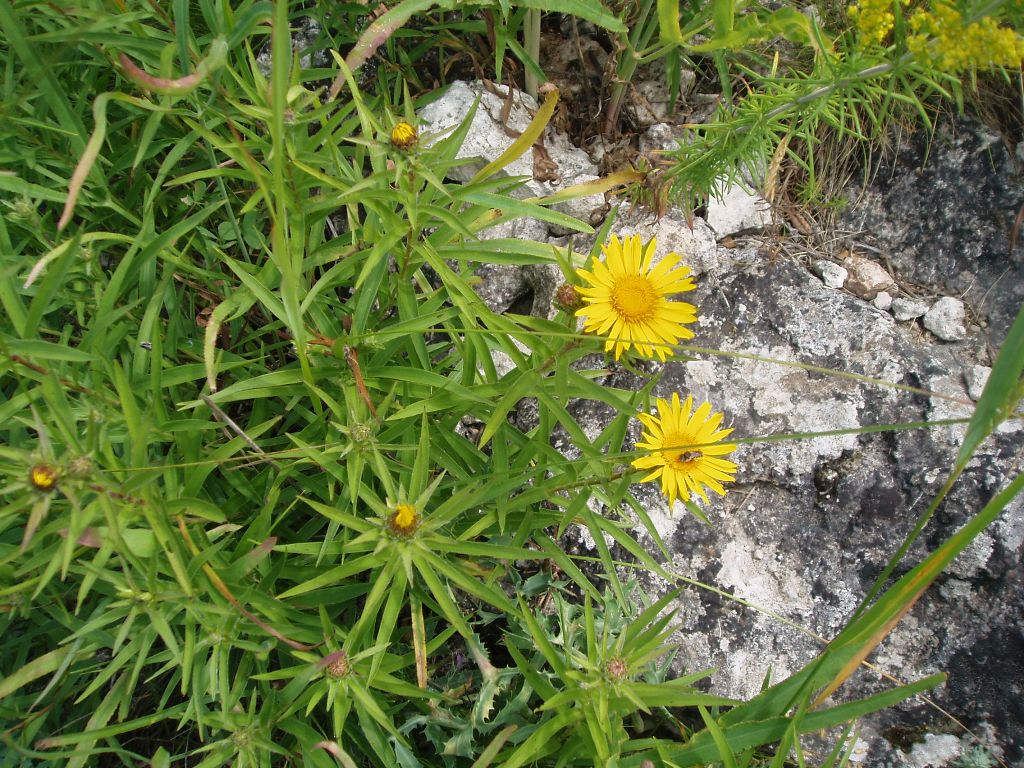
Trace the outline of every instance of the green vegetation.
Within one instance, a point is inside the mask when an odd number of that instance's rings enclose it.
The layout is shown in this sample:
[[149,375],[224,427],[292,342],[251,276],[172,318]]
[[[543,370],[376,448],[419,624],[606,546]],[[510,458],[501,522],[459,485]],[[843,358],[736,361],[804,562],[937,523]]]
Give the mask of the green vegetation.
[[[936,91],[955,82],[936,59],[910,72],[904,26],[860,49],[858,33],[822,29],[790,5],[770,13],[723,0],[699,8],[668,2],[401,2],[389,8],[325,3],[306,11],[283,2],[49,3],[0,1],[0,306],[0,707],[1,765],[68,764],[389,766],[672,765],[783,766],[805,732],[847,727],[826,765],[845,764],[855,718],[932,687],[939,674],[859,701],[825,702],[937,576],[1021,489],[1020,476],[952,538],[892,586],[880,580],[871,601],[807,668],[742,703],[700,692],[704,671],[667,679],[672,592],[648,606],[625,573],[639,567],[673,578],[633,537],[634,515],[665,554],[656,530],[629,488],[643,476],[623,449],[629,420],[648,407],[652,382],[639,393],[602,386],[586,363],[606,342],[579,332],[571,310],[552,320],[491,313],[471,288],[478,264],[555,264],[573,284],[607,239],[608,219],[590,254],[514,239],[477,240],[481,230],[527,216],[589,234],[592,227],[551,209],[552,199],[516,199],[517,181],[496,174],[529,147],[556,107],[550,91],[531,129],[467,184],[445,179],[469,122],[446,137],[415,136],[415,114],[435,76],[468,59],[467,35],[494,42],[492,69],[537,70],[534,15],[558,11],[591,23],[620,44],[619,81],[652,57],[707,57],[728,82],[750,76],[756,43],[778,34],[795,41],[807,70],[762,73],[708,133],[707,165],[684,148],[668,173],[679,197],[702,194],[725,167],[733,172],[791,129],[811,141],[817,117],[869,114],[879,127],[887,111],[862,95],[886,87],[863,69],[887,61],[885,75],[912,87],[892,97],[905,101],[929,71]],[[1022,396],[1024,313],[1010,331],[949,483]],[[347,52],[320,68],[301,65],[288,29],[307,12],[320,22],[322,47]],[[600,435],[586,435],[569,410],[573,399],[600,401],[618,413]],[[568,526],[584,526],[596,543],[594,557],[569,557],[557,543]],[[523,430],[507,417],[525,396],[537,399],[537,423]],[[965,11],[1021,27],[1013,2]],[[575,446],[572,458],[553,449],[547,437],[558,430]]]

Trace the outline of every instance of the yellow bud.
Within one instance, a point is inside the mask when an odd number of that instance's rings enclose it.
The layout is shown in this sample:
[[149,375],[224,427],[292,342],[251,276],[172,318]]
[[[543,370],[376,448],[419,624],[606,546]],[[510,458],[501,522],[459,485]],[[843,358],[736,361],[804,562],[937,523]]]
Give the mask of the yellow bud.
[[35,465],[30,469],[29,476],[29,483],[36,489],[43,492],[50,492],[55,489],[59,475],[58,470],[50,464],[41,463]]
[[418,135],[415,127],[406,122],[401,121],[394,126],[391,132],[391,141],[392,145],[401,150],[409,150],[417,143]]
[[414,505],[408,504],[399,504],[389,520],[389,524],[392,531],[399,536],[406,537],[410,535],[415,531],[419,524],[419,515]]

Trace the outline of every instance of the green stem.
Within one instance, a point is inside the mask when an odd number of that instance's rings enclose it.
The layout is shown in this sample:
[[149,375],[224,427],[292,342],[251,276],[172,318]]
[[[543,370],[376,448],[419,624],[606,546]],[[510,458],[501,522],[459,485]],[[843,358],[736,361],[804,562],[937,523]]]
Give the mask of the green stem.
[[[540,54],[541,10],[532,8],[526,11],[524,26],[524,46],[530,58],[539,65]],[[528,66],[525,72],[525,84],[527,93],[533,97],[537,97],[539,85],[538,78]]]

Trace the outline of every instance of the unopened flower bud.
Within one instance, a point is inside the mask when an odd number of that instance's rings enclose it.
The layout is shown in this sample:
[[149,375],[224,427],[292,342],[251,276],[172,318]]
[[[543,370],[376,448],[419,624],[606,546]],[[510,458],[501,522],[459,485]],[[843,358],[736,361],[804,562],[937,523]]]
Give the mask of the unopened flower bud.
[[351,666],[347,652],[344,650],[339,650],[336,654],[332,654],[332,659],[326,666],[326,670],[329,675],[335,678],[341,678],[351,674]]
[[35,464],[30,470],[29,475],[29,482],[36,490],[48,493],[53,491],[56,487],[59,475],[58,471],[54,466],[44,463]]
[[418,135],[415,127],[404,121],[399,121],[393,128],[390,136],[392,145],[401,150],[408,150],[415,146],[418,139]]
[[567,283],[560,286],[557,290],[554,298],[554,302],[557,307],[568,312],[573,312],[582,307],[583,304],[581,296],[573,285]]
[[605,672],[608,678],[614,682],[619,682],[625,679],[628,674],[628,666],[625,660],[620,657],[615,657],[608,660],[605,666]]

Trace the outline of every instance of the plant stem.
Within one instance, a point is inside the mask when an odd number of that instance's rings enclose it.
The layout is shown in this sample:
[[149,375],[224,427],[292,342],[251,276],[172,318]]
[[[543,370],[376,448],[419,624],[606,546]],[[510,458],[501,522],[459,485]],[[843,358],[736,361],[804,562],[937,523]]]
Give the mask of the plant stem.
[[[539,9],[532,8],[527,10],[524,23],[524,46],[530,58],[539,65],[540,53],[541,13]],[[533,97],[537,97],[539,85],[537,75],[527,66],[525,72],[525,85],[527,93]]]

